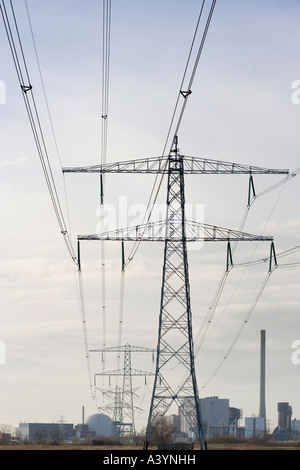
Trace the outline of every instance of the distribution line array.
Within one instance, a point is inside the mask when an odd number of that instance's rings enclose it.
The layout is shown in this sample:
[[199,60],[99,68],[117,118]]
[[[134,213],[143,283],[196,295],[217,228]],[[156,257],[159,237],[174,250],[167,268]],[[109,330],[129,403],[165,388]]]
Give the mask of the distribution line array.
[[[173,146],[175,136],[178,135],[180,127],[187,104],[192,92],[192,87],[207,36],[208,31],[216,4],[216,0],[210,1],[206,10],[206,0],[202,0],[202,2],[187,59],[177,97],[161,156],[169,155]],[[143,222],[148,222],[151,218],[152,212],[160,191],[165,175],[164,171],[159,179],[159,173],[156,173],[155,180],[151,190],[144,219]],[[140,245],[140,241],[135,242],[126,262],[126,264],[132,261]],[[164,168],[166,171],[167,165],[167,160],[164,161]],[[202,27],[202,18],[204,24]]]
[[12,56],[23,97],[32,132],[46,182],[48,190],[60,230],[72,260],[76,262],[76,256],[74,250],[68,231],[58,193],[52,170],[47,147],[37,106],[26,60],[17,21],[12,1],[10,1],[11,13],[11,20],[4,0],[2,0],[0,7],[2,17]]
[[[69,255],[78,268],[78,262],[64,216],[52,169],[47,146],[40,118],[37,104],[34,96],[33,85],[31,81],[17,20],[12,0],[10,0],[10,11],[6,6],[5,1],[1,0],[0,9],[12,56],[21,90],[34,139],[50,197],[60,230],[67,248]],[[85,352],[91,395],[95,399],[89,352],[83,284],[81,273],[78,272],[77,283],[79,302],[79,306],[81,314]],[[35,52],[41,79],[49,117],[57,151],[58,147],[56,141],[52,122],[38,58],[36,44],[34,38],[32,25],[27,1],[25,4]]]
[[[197,53],[187,88],[188,91],[184,91],[185,82],[194,50],[206,1],[203,0],[200,10],[192,42],[181,84],[171,121],[162,155],[164,155],[171,135],[172,127],[174,125],[181,98],[183,102],[174,133],[178,132],[188,98],[191,93],[191,89],[206,37],[216,2],[216,0],[213,0],[211,5]],[[109,80],[110,48],[111,8],[111,2],[107,0],[103,0],[103,49],[102,72],[102,136],[101,159],[101,167],[106,166],[107,136],[108,104]],[[140,241],[136,241],[126,261],[123,250],[120,286],[119,321],[118,330],[118,346],[121,346],[123,319],[124,286],[125,284],[125,268],[128,263],[132,261],[139,247]],[[102,300],[102,310],[103,326],[102,330],[103,344],[104,348],[106,345],[106,316],[105,293],[105,249],[104,242],[102,239],[101,244]],[[149,212],[148,221],[152,212],[151,205],[153,208],[159,192],[162,183],[163,177],[158,181],[159,173],[156,173],[155,181],[152,188],[147,207]],[[104,204],[104,178],[105,172],[100,171],[100,211],[103,212]],[[102,370],[105,370],[105,353],[102,356]],[[164,161],[164,167],[167,168],[167,161]],[[118,356],[117,368],[118,368],[120,359]],[[157,191],[155,189],[158,182]]]
[[[12,56],[25,105],[40,159],[44,171],[48,189],[61,232],[64,237],[69,252],[73,261],[76,261],[75,251],[70,239],[62,209],[58,192],[55,183],[48,153],[35,98],[33,92],[33,85],[29,76],[29,70],[24,51],[12,0],[10,1],[12,21],[6,7],[5,0],[1,0],[0,9]],[[154,174],[161,173],[166,173],[166,157],[155,157],[153,158],[145,159],[140,162],[145,168],[145,172],[151,170],[151,162],[156,168],[152,170]],[[251,203],[256,199],[262,197],[266,194],[282,186],[300,174],[300,167],[289,173],[285,178],[256,194]],[[85,167],[85,172],[98,172],[102,165],[106,165],[106,150],[103,151],[100,165]],[[110,32],[110,25],[105,26],[107,32],[103,33],[106,38],[107,46],[103,53],[106,58],[104,59],[107,68],[109,63],[108,52],[108,31]],[[106,71],[104,76],[106,77],[106,84],[103,89],[105,97],[106,104],[103,111],[108,109],[108,71]],[[109,1],[104,8],[104,14],[109,24],[111,20],[111,5]],[[300,251],[300,245],[285,251],[286,255]],[[81,168],[65,168],[69,171],[79,172]],[[124,165],[131,164],[132,160],[128,162],[118,162],[117,165]],[[196,169],[193,166],[195,162],[191,156],[191,171]],[[203,168],[209,160],[202,158]],[[109,172],[109,166],[112,165],[112,172],[114,164],[108,164],[105,172]],[[107,124],[107,114],[104,120]],[[30,22],[30,28],[32,33],[32,26]],[[184,95],[179,92],[179,97]],[[197,169],[201,173],[201,167]],[[255,167],[253,167],[253,173],[255,173]],[[179,104],[176,103],[176,110]],[[106,140],[103,136],[102,140]],[[28,7],[26,2],[27,12]],[[199,17],[197,27],[199,22],[200,16]],[[203,8],[202,4],[201,13]],[[191,55],[190,51],[189,60]],[[35,51],[36,47],[34,43]]]
[[[103,6],[102,13],[102,99],[101,122],[101,144],[100,159],[101,165],[106,164],[107,154],[107,138],[109,115],[109,93],[110,71],[111,32],[111,0],[103,0],[102,5]],[[105,244],[102,242],[100,247],[101,253],[101,305],[102,327],[102,345],[104,349],[106,346],[106,263]],[[103,213],[104,207],[104,194],[105,182],[104,177],[101,173],[100,178],[100,212]],[[121,290],[124,289],[124,273],[122,270],[121,279]],[[119,322],[119,340],[121,340],[122,334],[122,322]],[[102,370],[105,371],[105,353],[102,354]],[[120,318],[122,315],[122,304],[120,304]],[[119,355],[118,357],[117,368],[119,367]],[[121,345],[120,341],[118,344]]]

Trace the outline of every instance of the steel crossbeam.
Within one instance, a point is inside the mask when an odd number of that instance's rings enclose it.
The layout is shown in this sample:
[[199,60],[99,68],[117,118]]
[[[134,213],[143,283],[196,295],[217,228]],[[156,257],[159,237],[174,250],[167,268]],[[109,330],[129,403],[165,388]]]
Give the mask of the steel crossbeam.
[[[289,170],[283,169],[272,169],[255,166],[197,157],[179,155],[183,162],[184,174],[272,174],[287,174]],[[152,174],[168,174],[168,156],[154,157],[124,161],[99,165],[75,167],[63,167],[63,173],[139,173]]]
[[[163,242],[167,241],[174,242],[183,240],[180,231],[180,222],[169,222],[175,218],[165,221],[152,222],[114,230],[92,235],[78,235],[77,240],[100,240],[123,241],[158,241]],[[273,241],[273,236],[262,236],[248,233],[232,229],[201,223],[194,221],[185,221],[185,242],[208,241]]]

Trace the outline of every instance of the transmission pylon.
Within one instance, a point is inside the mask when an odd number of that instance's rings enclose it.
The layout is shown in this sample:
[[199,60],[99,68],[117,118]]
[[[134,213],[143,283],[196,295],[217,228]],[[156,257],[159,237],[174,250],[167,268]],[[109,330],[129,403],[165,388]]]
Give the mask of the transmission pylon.
[[153,241],[164,241],[164,255],[157,349],[156,369],[145,440],[144,449],[148,448],[152,430],[165,415],[173,404],[177,404],[188,422],[191,430],[199,440],[201,449],[206,448],[205,433],[202,421],[196,377],[192,324],[191,300],[190,291],[187,246],[187,242],[204,241],[227,241],[227,266],[232,263],[231,241],[273,241],[273,237],[266,237],[197,222],[186,220],[184,174],[250,174],[249,187],[254,191],[253,174],[287,174],[288,170],[278,170],[195,157],[184,156],[179,153],[177,136],[175,136],[170,155],[87,167],[63,168],[64,173],[136,173],[163,174],[167,175],[167,209],[165,221],[150,222],[136,226],[118,229],[100,234],[78,236],[78,243],[83,240]]
[[124,365],[123,369],[119,369],[108,371],[104,371],[100,373],[96,373],[95,376],[123,376],[123,381],[122,388],[117,385],[114,393],[113,424],[115,433],[120,439],[125,436],[134,442],[136,438],[135,422],[134,417],[134,410],[138,408],[135,407],[133,398],[135,393],[132,384],[132,376],[154,376],[154,372],[145,371],[132,368],[131,353],[143,353],[147,352],[156,353],[155,349],[153,349],[137,346],[133,346],[128,343],[122,346],[103,348],[95,350],[91,350],[91,352],[99,352],[104,353],[111,352],[124,353]]

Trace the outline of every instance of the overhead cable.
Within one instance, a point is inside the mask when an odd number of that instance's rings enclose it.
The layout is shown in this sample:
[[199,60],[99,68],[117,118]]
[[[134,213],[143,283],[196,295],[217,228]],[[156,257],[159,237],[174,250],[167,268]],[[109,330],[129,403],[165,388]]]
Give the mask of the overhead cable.
[[73,261],[77,264],[75,253],[72,244],[67,228],[56,186],[54,179],[48,152],[40,119],[33,91],[33,87],[30,78],[20,34],[12,0],[10,0],[10,5],[13,22],[12,26],[4,0],[2,0],[0,7],[2,17],[12,56],[21,90],[34,139],[49,193],[56,217],[67,248]]
[[93,383],[92,376],[90,358],[90,353],[88,340],[87,325],[86,313],[84,293],[84,288],[83,284],[82,271],[80,259],[80,243],[78,240],[78,289],[79,301],[81,317],[83,333],[86,363],[87,367],[90,391],[92,398],[95,399],[96,398],[94,382]]
[[[36,58],[43,92],[47,111],[48,116],[53,137],[55,147],[57,155],[60,164],[61,170],[63,167],[57,139],[51,114],[45,86],[42,72],[38,53],[37,48],[36,42],[33,30],[32,22],[27,0],[25,0],[25,5],[29,24],[32,40]],[[64,194],[65,198],[67,217],[68,221],[70,237],[71,239],[71,229],[69,209],[66,184],[65,175],[62,171],[63,177]]]
[[[192,86],[203,50],[204,45],[207,35],[213,14],[216,3],[216,0],[212,0],[205,26],[202,35],[190,76],[190,77],[187,83],[187,88],[185,89],[185,83],[189,66],[199,32],[200,24],[205,6],[206,0],[203,0],[201,6],[187,60],[175,105],[163,150],[161,155],[165,155],[168,144],[170,141],[170,147],[168,152],[168,156],[170,154],[172,149],[180,127],[189,96],[192,92]],[[164,178],[164,174],[160,177],[160,181],[158,182],[159,175],[157,173],[150,195],[145,216],[143,222],[145,221],[147,214],[147,223],[150,220],[154,206],[157,200],[162,184]],[[140,244],[140,240],[134,243],[134,244],[128,258],[127,263],[131,261],[136,253]],[[174,130],[172,131],[180,102],[180,98],[184,99],[182,105]],[[172,135],[171,143],[170,140],[170,136]],[[167,165],[167,160],[164,164]]]
[[[109,98],[110,59],[111,39],[111,0],[103,0],[102,5],[102,93],[101,97],[102,101],[101,124],[101,148],[100,153],[101,167],[106,163],[107,155],[107,138],[108,120]],[[102,345],[104,349],[106,346],[106,264],[105,243],[101,240],[101,286],[102,294],[101,303],[102,325]],[[105,186],[104,175],[100,172],[100,217],[104,217],[104,190]],[[104,372],[106,357],[105,352],[102,353],[102,369]]]
[[202,387],[203,390],[210,382],[212,380],[223,365],[226,360],[229,356],[247,324],[254,310],[254,309],[260,298],[272,273],[277,266],[275,266],[270,270],[269,270],[256,296],[246,316],[236,334],[233,340],[219,364],[216,368],[212,374]]

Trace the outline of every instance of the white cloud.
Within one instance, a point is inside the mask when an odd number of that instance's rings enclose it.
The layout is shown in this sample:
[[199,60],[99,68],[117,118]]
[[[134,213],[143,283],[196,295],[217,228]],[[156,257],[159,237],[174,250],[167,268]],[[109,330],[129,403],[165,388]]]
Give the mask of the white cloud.
[[19,157],[14,160],[6,160],[0,161],[0,167],[18,167],[23,165],[26,163],[27,159],[26,157]]

